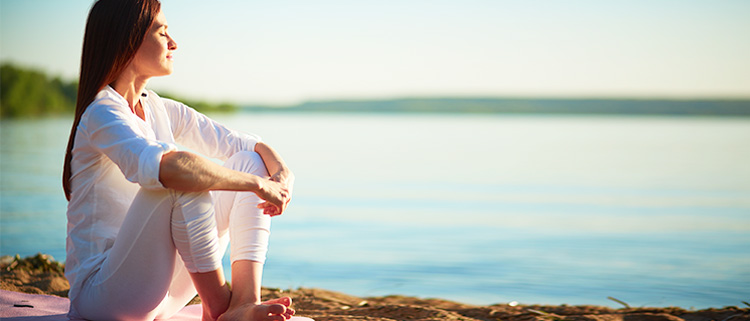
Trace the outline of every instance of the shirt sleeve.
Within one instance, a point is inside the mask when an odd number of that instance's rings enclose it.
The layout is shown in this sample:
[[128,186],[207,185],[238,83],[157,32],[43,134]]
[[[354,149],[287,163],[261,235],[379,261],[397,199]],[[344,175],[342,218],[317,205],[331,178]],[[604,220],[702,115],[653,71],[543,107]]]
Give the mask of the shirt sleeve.
[[225,160],[240,151],[254,151],[255,145],[262,140],[256,135],[244,133],[230,129],[223,125],[198,112],[182,103],[170,99],[162,98],[162,99],[172,127],[172,132],[177,143],[210,157]]
[[114,108],[90,108],[81,123],[82,129],[87,136],[93,148],[103,153],[118,166],[128,181],[137,183],[144,188],[164,188],[159,179],[160,164],[163,154],[178,149],[175,145],[147,138],[137,124],[135,119]]

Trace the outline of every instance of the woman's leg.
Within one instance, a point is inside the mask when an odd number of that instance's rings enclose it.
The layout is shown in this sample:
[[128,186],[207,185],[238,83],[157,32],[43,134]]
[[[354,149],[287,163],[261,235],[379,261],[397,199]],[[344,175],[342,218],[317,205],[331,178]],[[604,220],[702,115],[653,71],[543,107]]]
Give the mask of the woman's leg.
[[214,271],[223,277],[221,269],[221,259],[223,252],[218,241],[212,197],[207,193],[180,193],[169,190],[141,190],[137,195],[125,219],[114,243],[100,269],[85,282],[79,295],[73,303],[75,309],[82,316],[89,319],[148,320],[156,318],[167,318],[180,310],[196,293],[189,271]]
[[[229,234],[230,246],[230,258],[232,262],[239,260],[249,260],[263,263],[265,261],[270,233],[271,218],[256,207],[262,202],[257,195],[251,192],[215,191],[214,196],[216,207],[216,216],[219,235]],[[238,152],[225,162],[224,166],[234,170],[243,172],[266,178],[269,176],[263,161],[256,152]]]
[[[213,319],[230,305],[237,316],[247,320],[272,320],[283,315],[291,316],[291,300],[287,298],[273,301],[268,304],[260,304],[260,283],[270,231],[270,218],[255,206],[261,202],[254,193],[221,192],[213,193],[213,200],[209,193],[180,193],[169,190],[146,191],[141,189],[131,206],[115,242],[100,270],[87,281],[73,305],[82,316],[91,319],[150,320],[156,318],[168,318],[185,305],[195,294],[197,289],[204,303],[204,318]],[[269,176],[259,154],[243,151],[226,162],[228,167],[261,176]],[[224,283],[221,259],[224,253],[228,235],[232,238],[233,285],[231,303]],[[214,201],[218,211],[214,215]]]
[[201,207],[207,204],[197,200],[183,200],[174,208],[172,218],[172,234],[175,245],[183,261],[192,282],[186,280],[182,281],[194,285],[204,304],[204,315],[206,320],[213,320],[226,311],[228,307],[231,294],[226,282],[221,264],[221,260],[226,250],[226,237],[220,239],[216,225],[216,220],[213,197],[206,193],[205,194],[210,200],[210,215],[196,215],[196,213],[208,213]]
[[[256,207],[262,201],[252,192],[231,192],[223,191],[215,193],[218,225],[220,235],[227,231],[230,236],[230,254],[232,265],[232,296],[229,311],[220,319],[227,320],[237,319],[246,320],[273,320],[284,315],[290,316],[293,312],[288,308],[291,303],[291,299],[287,298],[261,304],[260,294],[263,264],[265,262],[270,232],[270,216],[263,214],[262,210]],[[253,174],[262,177],[269,177],[268,172],[260,156],[254,152],[239,152],[226,161],[224,166],[235,170]]]

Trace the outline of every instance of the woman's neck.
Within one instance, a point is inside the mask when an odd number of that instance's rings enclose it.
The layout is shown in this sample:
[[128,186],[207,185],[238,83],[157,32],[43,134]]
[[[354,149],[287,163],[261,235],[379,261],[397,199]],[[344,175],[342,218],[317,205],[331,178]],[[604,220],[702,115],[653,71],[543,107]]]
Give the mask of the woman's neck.
[[134,73],[127,69],[110,85],[110,86],[122,96],[128,102],[129,106],[134,113],[140,117],[143,118],[142,106],[139,105],[141,95],[144,91],[149,78],[150,77],[139,77]]

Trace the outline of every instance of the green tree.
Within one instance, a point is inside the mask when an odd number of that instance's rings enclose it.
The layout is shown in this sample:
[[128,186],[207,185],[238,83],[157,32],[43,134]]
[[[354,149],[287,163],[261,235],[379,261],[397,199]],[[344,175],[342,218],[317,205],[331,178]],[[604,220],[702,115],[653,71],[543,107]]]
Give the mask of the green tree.
[[41,71],[22,68],[7,63],[0,66],[0,117],[31,117],[65,113],[74,110],[75,102],[75,93],[78,87],[73,83],[66,83],[58,78],[50,79]]

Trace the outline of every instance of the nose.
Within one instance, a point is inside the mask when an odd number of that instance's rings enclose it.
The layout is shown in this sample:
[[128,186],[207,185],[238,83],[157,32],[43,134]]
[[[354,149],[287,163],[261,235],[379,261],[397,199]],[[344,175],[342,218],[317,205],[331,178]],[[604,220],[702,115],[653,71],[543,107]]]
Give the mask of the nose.
[[168,36],[169,38],[168,45],[168,49],[171,50],[176,50],[177,48],[177,44],[175,40],[170,36]]

